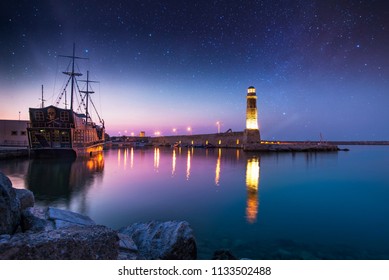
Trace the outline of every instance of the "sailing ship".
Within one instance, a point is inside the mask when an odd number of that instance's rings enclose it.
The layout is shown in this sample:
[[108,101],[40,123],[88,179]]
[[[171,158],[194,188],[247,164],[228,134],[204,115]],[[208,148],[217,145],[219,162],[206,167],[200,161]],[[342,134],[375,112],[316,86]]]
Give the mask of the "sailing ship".
[[[56,105],[44,107],[43,90],[42,85],[42,104],[40,108],[29,108],[30,123],[27,129],[29,143],[29,147],[37,157],[65,157],[92,156],[103,151],[105,132],[104,122],[100,117],[90,96],[93,92],[89,84],[96,81],[89,81],[89,71],[87,71],[87,80],[80,80],[76,79],[83,74],[75,72],[75,60],[84,58],[75,56],[75,45],[73,45],[73,54],[70,56],[63,56],[71,59],[70,70],[62,72],[69,77],[57,100]],[[93,105],[100,122],[100,126],[92,121],[89,110],[89,102]],[[81,99],[77,112],[74,109],[73,105],[76,93],[76,88]],[[67,108],[66,97],[67,88],[70,87],[70,109]],[[58,107],[61,100],[65,94],[65,108]],[[80,90],[79,82],[85,82],[86,90]]]

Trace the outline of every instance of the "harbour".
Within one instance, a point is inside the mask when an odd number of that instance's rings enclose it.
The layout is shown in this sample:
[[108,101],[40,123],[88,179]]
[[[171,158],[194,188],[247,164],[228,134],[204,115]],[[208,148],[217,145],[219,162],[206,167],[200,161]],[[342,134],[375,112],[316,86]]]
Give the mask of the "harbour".
[[388,146],[355,146],[346,153],[269,153],[261,154],[235,149],[197,149],[188,147],[176,148],[157,147],[145,148],[123,148],[106,150],[99,156],[87,159],[65,160],[33,159],[14,159],[0,162],[0,168],[11,180],[15,188],[25,188],[34,192],[37,206],[49,206],[69,210],[87,215],[99,223],[116,229],[135,222],[178,220],[187,220],[193,228],[198,246],[198,259],[211,259],[215,250],[228,249],[239,258],[266,259],[388,259],[386,237],[389,232],[389,225],[386,218],[389,212],[386,200],[389,195],[386,188],[389,184],[385,168],[388,164]]

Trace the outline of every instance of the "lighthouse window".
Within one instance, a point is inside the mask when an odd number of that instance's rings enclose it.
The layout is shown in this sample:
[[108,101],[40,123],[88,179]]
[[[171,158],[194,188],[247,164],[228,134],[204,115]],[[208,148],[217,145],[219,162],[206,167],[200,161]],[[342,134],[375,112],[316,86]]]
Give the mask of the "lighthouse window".
[[69,120],[69,113],[65,111],[61,111],[63,112],[60,112],[60,120],[63,121],[68,122]]
[[44,121],[44,115],[42,111],[36,111],[35,114],[35,120],[38,121]]

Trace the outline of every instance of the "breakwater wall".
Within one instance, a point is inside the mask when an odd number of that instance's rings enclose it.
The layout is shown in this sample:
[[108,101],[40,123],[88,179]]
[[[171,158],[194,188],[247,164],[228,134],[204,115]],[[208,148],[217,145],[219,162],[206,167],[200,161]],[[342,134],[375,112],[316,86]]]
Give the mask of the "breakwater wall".
[[244,132],[229,132],[225,133],[207,134],[188,135],[166,136],[153,137],[149,139],[152,145],[159,146],[170,145],[178,144],[182,146],[211,146],[223,148],[243,148],[244,142]]

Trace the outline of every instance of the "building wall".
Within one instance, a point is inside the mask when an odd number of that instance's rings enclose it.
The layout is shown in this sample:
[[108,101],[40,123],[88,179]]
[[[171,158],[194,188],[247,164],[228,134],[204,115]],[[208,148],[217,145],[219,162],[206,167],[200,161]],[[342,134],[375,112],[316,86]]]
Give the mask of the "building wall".
[[0,120],[0,145],[3,146],[28,146],[27,125],[30,121],[22,120]]

